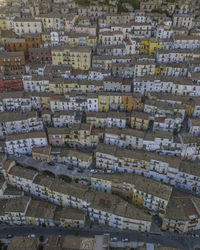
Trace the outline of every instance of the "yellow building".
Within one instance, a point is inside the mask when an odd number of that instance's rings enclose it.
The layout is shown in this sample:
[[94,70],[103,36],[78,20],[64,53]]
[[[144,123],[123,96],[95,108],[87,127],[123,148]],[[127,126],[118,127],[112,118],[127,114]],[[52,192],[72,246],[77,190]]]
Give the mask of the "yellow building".
[[36,19],[40,19],[42,21],[43,29],[44,31],[51,30],[54,28],[54,17],[51,15],[41,15],[38,17],[36,17]]
[[108,93],[102,93],[101,95],[101,92],[98,96],[98,106],[99,112],[108,112],[109,110],[109,106],[110,102]]
[[140,50],[140,54],[148,54],[150,56],[156,56],[158,50],[160,50],[164,48],[164,45],[160,45],[158,41],[156,40],[158,39],[152,38],[148,40],[145,40],[141,41]]
[[74,48],[71,48],[70,51],[70,60],[72,67],[76,69],[89,70],[91,66],[91,49],[89,47],[85,46],[78,46]]
[[7,20],[2,18],[0,20],[0,30],[8,30]]
[[144,196],[140,194],[139,194],[138,190],[133,189],[135,190],[133,190],[132,203],[135,205],[140,206],[144,206]]
[[50,32],[45,32],[41,33],[41,39],[43,43],[47,43],[51,41],[51,37]]
[[131,128],[132,128],[140,130],[147,130],[149,127],[149,121],[150,123],[149,115],[145,113],[141,112],[136,112],[134,111],[131,115],[130,122]]
[[89,36],[87,42],[88,45],[93,45],[94,47],[97,43],[97,36]]
[[[56,46],[54,47],[53,47],[51,51],[52,59],[52,65],[60,65],[65,64],[65,63],[64,59],[65,60],[67,49],[66,51],[66,46]],[[68,63],[66,62],[66,64],[70,64]]]
[[60,65],[64,64],[66,65],[70,65],[75,69],[87,70],[90,68],[91,64],[91,51],[90,47],[85,46],[81,46],[71,47],[67,45],[63,46],[54,47],[51,52],[52,54],[52,64],[55,65]]

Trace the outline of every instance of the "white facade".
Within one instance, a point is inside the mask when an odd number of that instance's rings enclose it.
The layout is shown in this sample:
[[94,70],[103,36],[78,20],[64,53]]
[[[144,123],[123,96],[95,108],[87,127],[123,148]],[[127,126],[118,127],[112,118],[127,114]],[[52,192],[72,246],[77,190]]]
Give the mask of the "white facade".
[[15,20],[14,18],[13,24],[14,32],[18,35],[28,34],[33,34],[42,33],[42,22],[39,20],[30,19],[26,19],[16,18]]

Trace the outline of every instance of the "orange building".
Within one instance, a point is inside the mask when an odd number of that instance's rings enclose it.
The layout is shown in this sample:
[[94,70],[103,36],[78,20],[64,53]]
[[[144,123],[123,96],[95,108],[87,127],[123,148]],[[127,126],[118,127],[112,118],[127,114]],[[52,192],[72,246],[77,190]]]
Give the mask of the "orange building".
[[7,39],[5,43],[5,47],[8,51],[13,52],[19,51],[23,51],[26,57],[28,54],[28,49],[31,48],[39,48],[41,43],[41,39],[39,35],[34,35],[36,36],[30,35],[24,35],[23,37],[19,38],[14,38],[16,39],[10,38],[12,39]]
[[0,72],[6,74],[4,75],[16,74],[14,75],[24,74],[25,72],[25,61],[24,52],[1,52],[0,61]]
[[130,112],[134,111],[132,110],[139,111],[143,111],[144,107],[144,103],[143,103],[141,95],[137,93],[126,93],[124,94],[123,92],[122,97],[122,103],[124,106],[124,110]]

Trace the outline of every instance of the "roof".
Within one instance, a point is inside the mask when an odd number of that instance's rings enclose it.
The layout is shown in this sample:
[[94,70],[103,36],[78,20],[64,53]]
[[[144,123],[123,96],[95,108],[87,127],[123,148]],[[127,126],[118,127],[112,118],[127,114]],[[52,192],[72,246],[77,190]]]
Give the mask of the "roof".
[[20,52],[1,52],[1,58],[5,58],[18,57],[23,57],[24,59],[24,52],[22,51],[18,51]]
[[31,198],[27,196],[23,196],[21,197],[10,199],[8,199],[5,206],[5,213],[25,213],[26,209],[27,206],[30,199]]
[[15,176],[23,178],[30,180],[33,180],[36,175],[38,172],[35,170],[29,169],[16,165],[10,169],[9,174]]
[[51,146],[47,146],[45,147],[36,147],[32,148],[32,153],[42,154],[46,155],[50,155],[51,153]]
[[64,148],[62,148],[61,153],[61,155],[59,156],[64,157],[69,157],[67,158],[75,157],[79,160],[77,161],[91,161],[92,159],[92,153],[80,152],[82,151],[75,150]]
[[200,126],[200,119],[198,118],[190,118],[191,122],[191,126]]
[[56,209],[56,205],[50,203],[45,201],[35,200],[31,200],[31,201],[26,212],[25,216],[30,217],[40,218],[47,219],[52,219],[54,218],[54,214]]
[[182,161],[179,168],[179,171],[182,172],[192,175],[200,177],[200,165],[195,162]]
[[134,117],[146,120],[149,120],[149,114],[147,113],[134,111],[131,113],[131,118]]
[[13,196],[17,195],[18,196],[22,196],[23,195],[23,191],[22,191],[18,189],[15,189],[17,188],[10,185],[8,185],[4,191],[3,194],[5,196],[10,195],[8,196]]
[[85,213],[79,209],[77,209],[70,207],[59,207],[57,206],[54,216],[54,220],[70,219],[73,220],[83,220],[84,222],[85,218]]
[[11,141],[21,140],[33,138],[33,139],[36,138],[46,138],[46,133],[43,131],[35,131],[31,132],[18,134],[7,135],[6,138],[6,142]]
[[27,250],[25,249],[30,250],[37,250],[38,248],[38,240],[35,238],[31,238],[20,236],[17,236],[13,237],[9,245],[8,246],[8,250],[20,250],[22,249]]
[[93,250],[94,248],[94,239],[92,238],[83,237],[71,236],[60,237],[54,236],[49,236],[47,241],[44,247],[44,250],[57,250],[59,246],[63,249],[74,249],[89,250]]
[[1,122],[7,122],[27,120],[31,118],[37,118],[37,112],[29,112],[25,114],[23,114],[20,112],[0,112],[0,118]]
[[157,181],[153,180],[149,178],[146,178],[142,176],[134,174],[103,174],[105,175],[97,174],[93,174],[92,177],[100,179],[108,180],[113,182],[122,183],[128,183],[134,185],[134,188],[141,191],[155,196],[166,200],[169,200],[172,191],[172,187],[169,186],[161,183]]
[[189,216],[196,215],[198,216],[199,215],[195,207],[194,203],[195,199],[199,201],[198,202],[197,204],[199,204],[200,199],[198,198],[196,198],[193,200],[192,196],[181,192],[173,191],[166,210],[165,218],[171,219],[179,221],[187,221],[189,220]]
[[130,204],[119,197],[115,195],[102,192],[98,191],[96,191],[90,190],[92,191],[87,191],[84,196],[84,198],[87,197],[91,197],[93,196],[90,207],[95,209],[116,215],[126,218],[130,218],[136,220],[142,220],[146,221],[151,222],[151,216],[145,213],[140,209]]
[[52,128],[47,128],[47,134],[50,135],[57,135],[55,134],[59,135],[57,134],[61,135],[66,134],[69,132],[69,128],[63,127],[64,128],[54,127],[50,127]]

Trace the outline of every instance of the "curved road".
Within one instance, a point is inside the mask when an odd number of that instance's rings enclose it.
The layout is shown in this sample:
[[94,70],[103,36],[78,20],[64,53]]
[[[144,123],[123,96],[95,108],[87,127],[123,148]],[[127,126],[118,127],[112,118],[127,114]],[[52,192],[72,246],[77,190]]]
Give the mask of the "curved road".
[[61,163],[55,163],[55,166],[49,165],[47,162],[35,160],[31,157],[27,156],[22,156],[18,157],[14,156],[9,156],[9,158],[16,161],[16,162],[24,167],[31,167],[39,171],[39,172],[48,171],[52,173],[56,176],[63,175],[63,176],[67,176],[74,180],[77,179],[81,179],[85,180],[90,181],[90,174],[89,170],[85,169],[84,170],[81,174],[77,170],[80,168],[76,167],[75,166],[73,170],[69,170],[68,167],[70,165],[59,164]]

